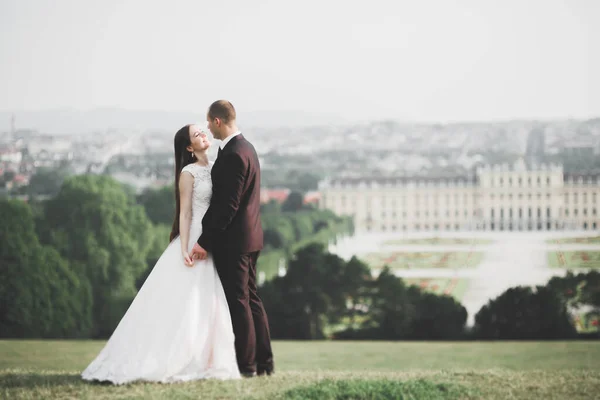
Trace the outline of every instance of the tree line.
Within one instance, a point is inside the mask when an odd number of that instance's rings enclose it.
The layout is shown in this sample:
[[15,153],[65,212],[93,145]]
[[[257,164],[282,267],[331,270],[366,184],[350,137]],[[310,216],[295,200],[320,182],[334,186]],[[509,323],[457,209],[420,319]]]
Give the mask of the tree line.
[[[260,289],[269,316],[273,339],[455,340],[462,339],[565,339],[577,337],[575,322],[587,329],[586,337],[597,337],[600,314],[600,274],[595,271],[552,278],[545,286],[511,288],[484,306],[475,317],[475,327],[466,329],[467,311],[453,297],[425,292],[416,286],[408,286],[387,267],[377,276],[373,276],[368,266],[356,258],[345,260],[327,251],[327,244],[339,235],[352,233],[352,221],[304,205],[300,194],[294,193],[282,205],[271,203],[263,206],[263,223],[265,234],[265,250],[259,261],[258,270],[270,270],[270,277]],[[174,211],[172,188],[152,190],[136,195],[133,190],[106,176],[83,175],[66,178],[56,195],[45,201],[0,200],[0,338],[106,338],[111,334],[167,244]],[[276,266],[282,258],[288,263],[285,275],[277,276]]]
[[[150,189],[136,196],[133,189],[103,175],[78,175],[64,178],[55,194],[45,201],[38,201],[34,195],[28,203],[18,200],[0,199],[0,333],[0,337],[43,338],[104,338],[109,336],[169,242],[169,234],[175,211],[173,188]],[[323,241],[333,240],[341,231],[352,228],[347,219],[337,218],[330,213],[305,206],[298,202],[299,194],[295,194],[281,206],[273,204],[264,206],[263,219],[266,233],[266,246],[258,268],[270,271],[269,276],[275,276],[280,259],[289,255],[296,244],[315,236]],[[292,226],[293,236],[284,230]]]
[[[600,273],[593,271],[576,275],[569,273],[564,277],[554,277],[547,284],[534,287],[521,286],[510,288],[483,306],[475,316],[474,327],[466,328],[467,310],[451,296],[429,293],[416,286],[408,286],[387,267],[376,277],[372,276],[368,267],[355,257],[347,261],[327,252],[320,244],[311,244],[297,252],[289,267],[287,275],[270,280],[261,290],[274,338],[285,339],[419,340],[529,340],[597,338],[600,318]],[[588,329],[588,333],[578,333],[575,327],[576,322]]]

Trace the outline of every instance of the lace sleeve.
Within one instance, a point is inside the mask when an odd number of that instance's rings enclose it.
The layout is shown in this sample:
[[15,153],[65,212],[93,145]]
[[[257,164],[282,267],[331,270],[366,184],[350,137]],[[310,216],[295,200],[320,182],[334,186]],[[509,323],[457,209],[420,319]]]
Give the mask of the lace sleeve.
[[182,169],[182,173],[185,172],[189,172],[192,176],[196,177],[196,169],[194,168],[194,164],[188,164]]

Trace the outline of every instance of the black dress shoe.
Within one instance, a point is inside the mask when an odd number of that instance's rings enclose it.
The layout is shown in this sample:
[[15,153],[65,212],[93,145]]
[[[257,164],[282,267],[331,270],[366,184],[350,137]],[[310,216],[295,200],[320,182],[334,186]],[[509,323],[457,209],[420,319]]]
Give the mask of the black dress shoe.
[[256,372],[252,371],[248,372],[241,372],[241,376],[245,378],[251,378],[256,376],[257,374]]
[[266,367],[258,366],[257,371],[257,375],[259,376],[268,375],[266,376],[271,376],[274,372],[274,366],[272,365],[268,366],[264,366]]

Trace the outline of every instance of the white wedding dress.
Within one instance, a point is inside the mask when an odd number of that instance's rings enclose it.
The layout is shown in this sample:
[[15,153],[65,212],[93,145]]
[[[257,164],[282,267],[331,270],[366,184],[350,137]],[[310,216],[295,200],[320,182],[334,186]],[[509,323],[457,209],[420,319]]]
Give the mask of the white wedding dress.
[[[180,238],[178,237],[171,242],[158,261],[107,343],[96,358],[82,373],[82,378],[88,380],[109,381],[119,385],[135,381],[173,382],[212,378],[219,379],[236,379],[240,377],[236,359],[232,324],[225,295],[211,257],[203,261],[196,261],[193,267],[186,266],[181,253]],[[212,189],[210,166],[204,167],[194,163],[183,168],[182,173],[189,172],[194,176],[191,231],[188,246],[189,251],[201,233],[202,226],[201,220],[209,205]]]

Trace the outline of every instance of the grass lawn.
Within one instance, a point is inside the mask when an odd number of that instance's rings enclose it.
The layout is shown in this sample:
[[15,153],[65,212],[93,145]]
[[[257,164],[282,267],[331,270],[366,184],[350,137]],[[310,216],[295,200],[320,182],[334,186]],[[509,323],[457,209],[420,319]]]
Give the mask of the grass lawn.
[[305,342],[274,342],[277,371],[273,377],[233,381],[200,381],[181,384],[162,384],[138,383],[116,387],[111,385],[89,384],[79,379],[79,373],[96,355],[104,343],[92,341],[0,341],[0,398],[49,399],[67,398],[78,399],[102,398],[107,399],[141,398],[148,399],[180,398],[227,399],[350,399],[366,398],[375,399],[395,398],[418,399],[584,399],[597,398],[600,387],[600,342]]
[[600,236],[596,236],[594,237],[583,237],[567,238],[551,239],[547,240],[547,243],[552,244],[600,244]]
[[556,268],[600,268],[600,251],[586,251],[581,251],[547,252],[548,266]]
[[454,297],[457,301],[461,301],[468,287],[468,279],[448,278],[402,278],[407,285],[414,285],[419,287],[423,290],[439,295],[445,294]]
[[430,238],[424,238],[402,239],[391,240],[384,242],[384,245],[485,245],[493,243],[493,241],[488,239],[470,238],[457,238],[435,237]]
[[362,258],[370,266],[374,268],[382,268],[387,265],[392,269],[408,269],[431,268],[465,268],[477,266],[481,261],[483,257],[483,252],[380,252],[376,253],[371,253]]

